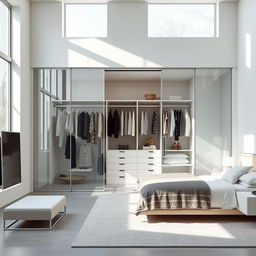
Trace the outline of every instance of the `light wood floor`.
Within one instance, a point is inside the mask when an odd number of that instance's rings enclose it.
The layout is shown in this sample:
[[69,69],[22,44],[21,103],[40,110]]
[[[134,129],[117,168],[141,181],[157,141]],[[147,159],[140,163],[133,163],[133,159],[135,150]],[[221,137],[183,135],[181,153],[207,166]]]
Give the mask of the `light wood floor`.
[[[160,256],[172,255],[177,256],[199,256],[203,255],[208,256],[222,255],[229,256],[256,256],[256,248],[243,248],[239,249],[235,248],[181,248],[169,249],[137,248],[105,248],[99,249],[75,248],[71,249],[71,244],[98,197],[101,193],[88,193],[84,192],[62,193],[53,193],[66,195],[68,200],[67,209],[67,215],[56,226],[53,231],[19,231],[3,232],[3,229],[0,230],[0,256],[12,256],[16,255],[21,256],[92,256],[101,256],[151,256],[155,255]],[[2,228],[2,212],[0,212],[1,217],[0,224]],[[113,190],[106,193],[115,193]]]

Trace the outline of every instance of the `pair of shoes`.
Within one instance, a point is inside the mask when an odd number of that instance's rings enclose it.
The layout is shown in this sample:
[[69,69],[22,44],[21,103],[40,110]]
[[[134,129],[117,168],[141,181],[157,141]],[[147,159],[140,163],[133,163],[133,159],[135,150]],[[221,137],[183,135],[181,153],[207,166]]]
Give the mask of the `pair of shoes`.
[[176,150],[181,150],[182,149],[182,145],[181,147],[180,142],[176,142],[178,143],[174,142],[171,147],[171,149]]

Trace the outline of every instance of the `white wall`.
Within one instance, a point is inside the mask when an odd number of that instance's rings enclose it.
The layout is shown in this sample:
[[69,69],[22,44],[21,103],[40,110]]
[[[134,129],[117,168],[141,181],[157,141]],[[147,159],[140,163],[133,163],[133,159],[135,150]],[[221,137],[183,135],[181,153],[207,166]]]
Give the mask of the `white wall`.
[[108,37],[99,39],[91,38],[62,38],[62,10],[61,3],[38,3],[32,2],[31,7],[31,66],[36,67],[145,67],[235,67],[237,64],[237,47],[236,42],[237,38],[236,27],[237,4],[234,2],[220,2],[220,38],[147,38],[147,3],[143,2],[119,2],[115,1],[108,4]]
[[13,38],[12,52],[13,62],[12,83],[13,89],[13,93],[12,97],[13,101],[13,106],[12,110],[13,118],[13,130],[21,132],[21,175],[22,180],[21,184],[3,191],[0,191],[0,207],[9,203],[23,196],[31,191],[32,163],[31,151],[32,139],[31,126],[32,122],[31,117],[31,96],[30,73],[30,44],[29,40],[30,34],[30,5],[28,0],[12,0],[8,2],[13,5],[13,21],[12,19],[13,28],[12,32]]
[[256,21],[256,0],[239,0],[238,19],[238,87],[238,148],[239,152],[256,153],[256,100],[255,102],[256,94]]

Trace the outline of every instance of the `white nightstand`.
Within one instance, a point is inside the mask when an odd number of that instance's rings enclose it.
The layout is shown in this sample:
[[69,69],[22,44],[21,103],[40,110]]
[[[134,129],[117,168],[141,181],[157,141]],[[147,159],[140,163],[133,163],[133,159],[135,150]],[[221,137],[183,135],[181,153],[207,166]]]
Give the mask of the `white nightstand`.
[[255,215],[256,217],[256,196],[251,193],[252,192],[237,192],[238,209],[246,215],[250,215],[251,216]]

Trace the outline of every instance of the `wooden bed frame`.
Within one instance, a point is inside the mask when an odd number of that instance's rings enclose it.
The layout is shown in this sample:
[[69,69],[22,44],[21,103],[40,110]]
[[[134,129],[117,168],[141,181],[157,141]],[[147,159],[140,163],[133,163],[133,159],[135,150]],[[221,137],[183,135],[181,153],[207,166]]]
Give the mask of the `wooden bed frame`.
[[[193,209],[163,210],[153,210],[143,211],[138,214],[140,215],[145,215],[149,216],[156,215],[223,215],[245,215],[237,209],[228,209],[212,208],[214,209],[205,210],[197,209]],[[240,165],[251,166],[253,166],[252,170],[256,172],[256,154],[254,154],[240,153],[239,162]]]
[[187,209],[182,209],[178,210],[153,210],[143,211],[138,214],[141,215],[148,215],[146,216],[155,215],[244,215],[243,213],[236,209],[211,209],[207,210]]

